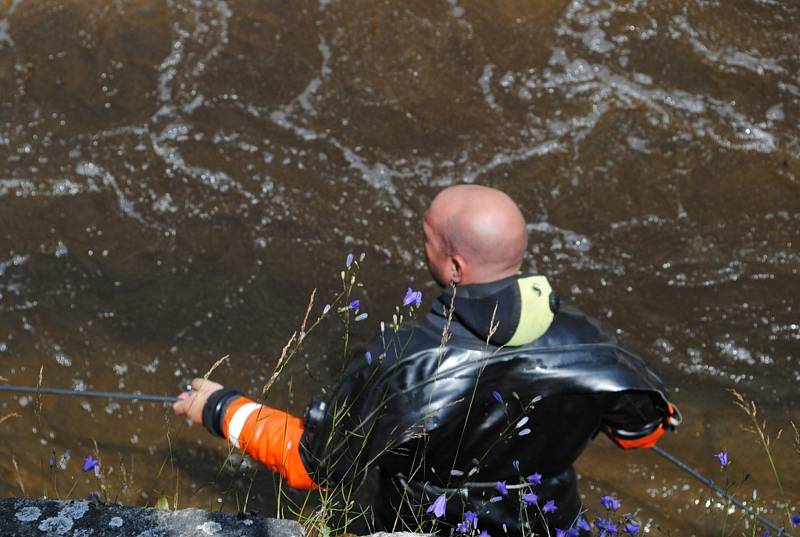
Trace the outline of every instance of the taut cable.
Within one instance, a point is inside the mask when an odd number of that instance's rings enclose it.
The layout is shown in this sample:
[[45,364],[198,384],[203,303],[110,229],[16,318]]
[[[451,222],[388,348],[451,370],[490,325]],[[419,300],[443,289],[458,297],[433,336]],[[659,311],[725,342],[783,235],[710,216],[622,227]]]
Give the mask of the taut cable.
[[665,450],[657,446],[653,446],[651,449],[711,489],[717,494],[741,509],[764,525],[777,532],[777,537],[793,537],[782,527],[780,527],[739,500],[734,497],[718,485],[711,479],[704,476],[694,469],[682,461]]
[[0,384],[0,392],[23,393],[67,396],[88,397],[153,402],[172,403],[178,400],[177,397],[164,396],[135,393],[114,392],[83,390],[74,390],[61,388],[21,386],[4,384]]

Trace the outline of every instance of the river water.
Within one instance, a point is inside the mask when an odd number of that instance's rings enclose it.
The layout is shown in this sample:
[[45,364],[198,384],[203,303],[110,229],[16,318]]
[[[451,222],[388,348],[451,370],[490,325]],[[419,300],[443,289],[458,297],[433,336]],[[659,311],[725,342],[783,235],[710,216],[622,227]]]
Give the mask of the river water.
[[[800,423],[798,385],[800,378],[800,159],[800,5],[793,0],[475,1],[105,1],[0,0],[0,374],[14,384],[35,385],[43,366],[43,385],[170,394],[224,355],[230,355],[213,378],[256,394],[303,315],[311,288],[319,288],[315,313],[337,290],[346,254],[364,252],[362,306],[371,316],[355,326],[351,339],[364,340],[393,310],[408,286],[423,289],[427,304],[437,291],[425,271],[419,219],[438,189],[463,181],[494,186],[516,198],[528,220],[531,247],[524,269],[547,274],[564,299],[601,318],[665,375],[685,416],[685,426],[660,444],[723,483],[714,452],[729,450],[731,458],[735,492],[783,524],[786,511],[766,457],[728,390],[734,388],[755,401],[773,439],[777,465],[787,496],[797,511],[800,487],[789,419]],[[225,448],[201,430],[190,429],[157,404],[2,395],[0,415],[18,413],[1,424],[0,493],[37,495],[83,495],[99,486],[77,467],[96,442],[113,489],[129,502],[152,505],[161,493],[180,504],[236,510],[247,494],[254,468],[224,468]],[[592,507],[600,493],[615,493],[654,532],[679,536],[718,533],[724,515],[701,486],[651,452],[623,453],[599,437],[579,463],[583,491]],[[291,361],[270,394],[271,404],[298,413],[340,366],[341,328],[327,321],[308,340],[303,353]],[[277,512],[273,481],[262,472],[255,479],[246,508]],[[48,458],[70,449],[73,456],[65,471],[48,469]],[[122,487],[122,463],[130,486]]]

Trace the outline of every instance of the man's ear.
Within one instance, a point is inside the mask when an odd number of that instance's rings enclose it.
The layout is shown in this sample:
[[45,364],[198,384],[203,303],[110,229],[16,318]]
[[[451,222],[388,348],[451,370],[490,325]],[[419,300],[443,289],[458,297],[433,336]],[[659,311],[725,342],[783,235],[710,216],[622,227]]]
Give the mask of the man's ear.
[[466,261],[463,256],[457,254],[450,257],[450,268],[451,272],[450,277],[450,282],[457,285],[461,283],[465,279],[465,274],[468,270],[468,266]]

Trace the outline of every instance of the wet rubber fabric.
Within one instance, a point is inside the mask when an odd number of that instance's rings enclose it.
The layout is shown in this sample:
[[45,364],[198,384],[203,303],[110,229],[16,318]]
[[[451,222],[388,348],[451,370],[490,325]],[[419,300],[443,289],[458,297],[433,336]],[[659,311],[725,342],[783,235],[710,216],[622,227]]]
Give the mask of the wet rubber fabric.
[[[597,432],[605,432],[619,443],[618,435],[630,447],[648,447],[661,435],[672,413],[663,381],[643,360],[622,348],[593,320],[574,308],[561,307],[544,278],[522,275],[490,284],[459,287],[454,297],[446,290],[422,321],[394,330],[388,326],[366,346],[373,359],[368,363],[359,353],[341,382],[324,398],[309,405],[299,452],[315,483],[359,485],[371,468],[378,468],[381,487],[375,507],[386,529],[420,529],[448,533],[462,520],[466,510],[478,513],[479,527],[494,535],[522,533],[521,523],[533,531],[543,531],[545,525],[568,529],[581,509],[573,463]],[[540,506],[552,499],[558,509],[543,520],[536,507],[528,507],[520,518],[520,492],[535,491]],[[513,486],[535,472],[542,475],[542,484],[501,494],[495,486],[499,480]],[[446,513],[434,526],[428,507],[440,494],[447,497]]]

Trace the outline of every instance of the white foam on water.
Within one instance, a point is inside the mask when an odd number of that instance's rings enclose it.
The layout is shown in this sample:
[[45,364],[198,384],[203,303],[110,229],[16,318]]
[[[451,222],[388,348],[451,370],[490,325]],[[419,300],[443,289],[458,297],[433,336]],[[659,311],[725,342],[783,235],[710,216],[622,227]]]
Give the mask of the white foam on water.
[[[465,169],[459,171],[458,175],[445,175],[447,184],[452,184],[455,182],[474,183],[478,178],[491,172],[499,167],[521,162],[546,155],[559,152],[563,152],[564,148],[561,142],[554,140],[548,140],[531,146],[525,146],[506,152],[495,153],[489,161],[482,164],[472,164],[472,162],[467,163]],[[441,182],[439,186],[444,186]]]
[[542,233],[548,235],[554,235],[561,239],[564,247],[577,252],[586,253],[591,249],[592,244],[588,237],[579,233],[566,229],[560,228],[548,222],[540,222],[528,223],[526,227],[529,233],[534,232]]
[[[706,137],[727,148],[769,153],[775,150],[777,145],[774,135],[740,112],[732,105],[714,98],[697,95],[678,89],[666,90],[652,86],[652,79],[636,75],[632,77],[614,72],[604,65],[592,64],[581,58],[570,61],[564,49],[555,49],[550,62],[554,66],[563,66],[563,72],[553,72],[540,76],[532,76],[525,81],[526,88],[535,89],[555,89],[563,92],[569,99],[585,93],[596,105],[596,111],[590,121],[583,121],[583,129],[579,130],[559,119],[548,121],[549,131],[560,137],[569,135],[574,140],[580,140],[589,133],[605,111],[609,110],[611,106],[629,107],[643,105],[658,115],[660,123],[664,125],[675,124],[677,118],[683,117],[678,126],[687,130],[687,134]],[[720,134],[721,129],[732,130],[732,135]]]
[[7,18],[3,19],[0,19],[0,44],[6,44],[13,48],[14,43],[9,32],[10,27],[10,23]]
[[[650,26],[639,27],[632,38],[624,34],[608,37],[605,29],[619,13],[639,14],[647,1],[618,3],[572,1],[556,26],[557,37],[548,63],[553,69],[509,71],[496,83],[506,89],[518,81],[523,89],[510,94],[529,104],[537,118],[542,113],[534,96],[536,92],[559,92],[567,99],[590,103],[595,110],[580,121],[556,116],[543,118],[549,132],[562,142],[577,142],[589,135],[604,113],[613,109],[643,108],[660,125],[679,130],[683,139],[703,137],[729,149],[769,153],[775,151],[779,144],[770,128],[740,111],[736,106],[709,95],[694,94],[680,88],[661,87],[651,75],[625,68],[621,71],[615,65],[626,53],[625,46],[635,46],[635,39],[645,40],[664,33],[674,39],[690,39],[697,53],[724,69],[745,69],[758,73],[769,72],[782,75],[786,71],[778,62],[752,51],[738,51],[731,48],[723,51],[715,51],[704,45],[705,35],[691,28],[683,15],[673,17],[668,28],[662,28],[651,18]],[[496,112],[501,111],[492,89],[494,64],[486,64],[478,84],[490,109]],[[591,60],[570,53],[576,40],[583,44]],[[642,150],[648,141],[628,139],[633,149]],[[779,81],[777,85],[786,91],[800,90],[789,83]],[[782,115],[779,108],[770,113],[771,121],[779,121]],[[535,136],[532,143],[542,143],[542,136]]]
[[[296,102],[309,114],[315,115],[316,112],[312,104],[312,100],[319,89],[322,85],[325,78],[329,77],[332,72],[330,65],[332,54],[331,50],[323,36],[320,36],[320,40],[318,44],[318,48],[322,56],[322,64],[319,70],[319,76],[313,78],[307,85],[299,95],[297,95],[288,108],[291,109]],[[287,111],[287,116],[291,113]]]
[[766,118],[770,121],[782,121],[785,119],[785,115],[782,103],[779,103],[769,108],[766,113]]
[[[210,47],[201,60],[196,62],[192,74],[196,78],[202,75],[209,64],[216,59],[229,42],[229,20],[232,15],[231,7],[223,0],[214,0],[210,2],[207,0],[193,0],[197,21],[195,27],[195,37],[199,34],[206,34],[213,28],[216,32],[216,41],[214,45]],[[201,12],[199,8],[207,5],[212,5],[218,16],[205,23],[200,21],[200,16]]]
[[[75,172],[79,175],[90,178],[100,178],[106,187],[108,187],[115,193],[119,210],[127,216],[141,223],[146,225],[147,223],[141,214],[135,208],[133,202],[128,199],[125,193],[119,186],[115,177],[98,164],[93,162],[82,161],[76,165]],[[80,187],[77,184],[76,188]]]
[[708,39],[704,33],[693,28],[685,16],[677,15],[672,18],[671,36],[678,39],[681,35],[685,35],[695,51],[708,60],[728,71],[725,67],[738,68],[743,68],[760,75],[769,72],[780,74],[785,74],[786,70],[774,59],[758,56],[752,52],[745,52],[736,50],[731,47],[723,49],[713,49],[703,42]]
[[449,14],[452,17],[456,19],[457,24],[463,28],[468,31],[473,31],[473,27],[470,22],[466,18],[466,11],[464,7],[456,0],[447,0],[447,2],[451,7]]
[[178,148],[170,142],[179,141],[188,134],[188,126],[180,124],[168,124],[159,135],[151,134],[151,143],[156,155],[160,156],[171,169],[178,171],[210,187],[221,192],[235,191],[251,201],[256,201],[255,197],[240,184],[225,172],[211,170],[207,168],[187,163]]
[[172,103],[172,83],[177,73],[177,67],[181,62],[183,55],[184,40],[187,36],[185,32],[179,32],[180,38],[172,44],[171,51],[162,61],[159,67],[160,74],[158,80],[158,94],[162,107],[156,112],[155,117],[163,115],[171,115],[174,110]]
[[397,177],[413,177],[412,171],[401,171],[384,162],[371,162],[366,158],[358,154],[357,150],[348,146],[330,134],[319,132],[306,126],[307,118],[301,116],[296,118],[298,110],[310,116],[317,114],[313,105],[313,100],[326,78],[330,76],[332,71],[330,66],[333,53],[324,36],[320,36],[318,45],[322,58],[322,63],[319,69],[319,75],[310,81],[301,92],[286,105],[274,110],[267,110],[251,105],[244,107],[248,114],[258,118],[267,117],[278,126],[291,132],[304,141],[324,140],[341,152],[342,156],[352,168],[358,171],[362,179],[375,188],[384,190],[393,198],[397,190],[392,180]]
[[[156,156],[160,157],[169,169],[188,176],[220,192],[233,191],[243,196],[252,204],[258,200],[237,181],[224,171],[210,169],[188,163],[183,156],[179,147],[181,143],[191,140],[193,136],[190,123],[179,118],[183,114],[190,114],[206,104],[206,99],[197,89],[198,81],[229,43],[229,20],[233,14],[229,5],[223,1],[204,2],[194,0],[188,5],[170,3],[171,8],[181,12],[190,12],[192,22],[187,29],[176,23],[173,28],[175,37],[170,51],[160,64],[157,93],[161,107],[147,122],[153,126],[148,129],[150,144]],[[162,213],[177,211],[167,193],[152,204],[155,210]],[[174,84],[179,77],[181,82],[180,92],[176,91]],[[235,102],[239,98],[235,95],[226,96]],[[159,130],[158,125],[168,120]]]
[[9,19],[15,12],[18,6],[21,2],[21,0],[13,0],[7,10],[4,18],[0,20],[0,44],[4,43],[12,47],[16,46],[10,34],[10,23]]
[[36,186],[32,181],[25,179],[0,179],[0,197],[11,195],[19,197],[30,197],[37,194]]
[[393,182],[393,178],[400,175],[381,162],[371,163],[365,158],[359,155],[353,150],[338,141],[334,139],[330,139],[331,143],[340,150],[351,167],[359,171],[363,179],[372,186],[378,189],[382,189],[392,195],[396,193],[396,188]]
[[649,149],[647,145],[647,140],[638,137],[630,133],[626,139],[628,146],[635,151],[642,153],[647,155],[652,154],[652,150]]
[[[164,116],[173,117],[177,109],[189,114],[204,103],[204,99],[193,83],[203,75],[210,64],[216,60],[229,42],[229,21],[233,12],[224,0],[205,1],[194,0],[190,3],[193,22],[190,29],[183,28],[177,22],[173,27],[176,37],[169,52],[159,65],[158,95],[161,106],[151,120]],[[182,87],[180,95],[174,92],[173,83],[185,66],[187,70],[186,74],[189,87]],[[187,6],[170,2],[169,5],[176,11],[189,11]],[[196,45],[205,46],[205,52],[199,56],[193,52]]]
[[493,64],[488,64],[484,66],[482,74],[478,80],[478,84],[484,96],[484,100],[491,110],[501,113],[502,109],[497,103],[491,88],[491,82],[495,65]]
[[585,32],[581,32],[574,34],[580,37],[586,47],[591,51],[603,54],[609,52],[614,49],[614,45],[605,38],[605,32],[596,26],[594,26]]

